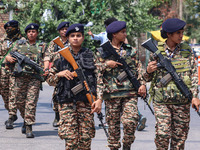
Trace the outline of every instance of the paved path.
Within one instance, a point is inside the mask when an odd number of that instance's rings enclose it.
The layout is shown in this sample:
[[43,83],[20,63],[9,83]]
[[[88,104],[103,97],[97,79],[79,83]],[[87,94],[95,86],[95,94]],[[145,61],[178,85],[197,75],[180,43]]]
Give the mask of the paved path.
[[[23,121],[21,117],[18,112],[18,120],[15,122],[13,130],[6,130],[4,123],[6,119],[7,121],[8,116],[7,112],[4,108],[1,96],[0,99],[0,150],[64,150],[64,141],[60,139],[57,135],[57,128],[52,127],[52,122],[54,118],[54,113],[51,106],[51,97],[53,90],[53,88],[44,83],[44,91],[41,91],[39,100],[38,102],[36,118],[36,123],[33,127],[33,131],[35,135],[35,139],[27,139],[24,134],[21,134],[21,129]],[[136,131],[136,139],[133,145],[132,144],[132,149],[137,150],[155,150],[154,139],[155,130],[154,125],[155,127],[155,121],[154,117],[146,105],[142,100],[138,100],[138,106],[140,111],[143,115],[147,117],[147,127],[142,131]],[[190,131],[188,137],[185,148],[187,150],[200,150],[200,118],[192,108],[191,110],[191,114]],[[106,137],[103,130],[98,127],[99,123],[98,119],[95,114],[95,119],[96,135],[92,142],[92,150],[110,150],[106,146],[107,144]],[[104,105],[102,111],[104,114]]]

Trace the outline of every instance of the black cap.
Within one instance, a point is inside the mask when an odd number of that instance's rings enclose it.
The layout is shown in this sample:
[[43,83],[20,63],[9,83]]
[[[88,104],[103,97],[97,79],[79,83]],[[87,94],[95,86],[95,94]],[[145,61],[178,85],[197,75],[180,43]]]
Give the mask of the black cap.
[[69,27],[70,22],[62,22],[58,25],[57,30],[59,30],[64,27]]
[[28,30],[33,29],[34,29],[38,31],[39,27],[39,25],[35,23],[30,23],[32,24],[27,25],[25,29],[25,34]]
[[108,26],[106,29],[106,32],[109,33],[116,33],[125,28],[126,28],[126,22],[122,21],[115,21],[113,22],[109,25]]
[[12,21],[8,21],[4,26],[4,30],[5,29],[8,27],[18,27],[19,23],[19,22],[15,20],[10,20]]
[[112,18],[108,18],[108,19],[104,21],[104,25],[108,26],[110,24],[115,21],[119,21],[115,18],[113,16]]
[[84,34],[84,26],[81,24],[72,24],[68,29],[66,33],[66,37],[67,36],[71,33],[78,32],[80,32]]
[[183,29],[186,24],[186,22],[184,22],[184,21],[177,18],[169,18],[171,19],[167,19],[162,25],[162,30],[169,33],[172,33],[181,29]]

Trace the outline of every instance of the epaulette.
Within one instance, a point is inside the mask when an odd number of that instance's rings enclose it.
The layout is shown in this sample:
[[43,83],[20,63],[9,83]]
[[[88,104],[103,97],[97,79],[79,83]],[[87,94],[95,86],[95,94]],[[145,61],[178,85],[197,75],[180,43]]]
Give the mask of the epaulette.
[[18,45],[22,45],[26,44],[26,40],[24,39],[20,39],[17,41]]

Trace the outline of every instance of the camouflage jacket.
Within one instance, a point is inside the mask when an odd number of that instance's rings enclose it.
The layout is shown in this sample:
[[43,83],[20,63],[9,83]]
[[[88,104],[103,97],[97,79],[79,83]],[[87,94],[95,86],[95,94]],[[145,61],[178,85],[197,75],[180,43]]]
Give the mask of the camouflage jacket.
[[[130,81],[126,78],[121,82],[117,81],[117,76],[124,70],[120,67],[114,68],[110,68],[106,66],[106,61],[111,60],[112,60],[116,61],[114,57],[112,56],[107,58],[103,58],[101,53],[98,50],[96,53],[95,61],[97,69],[97,99],[105,100],[108,99],[112,98],[125,97],[136,96],[137,92],[133,87]],[[142,78],[142,72],[145,72],[143,71],[141,62],[140,62],[137,54],[137,50],[129,45],[125,44],[122,44],[120,48],[121,49],[116,49],[117,53],[126,60],[127,64],[132,68],[131,72],[132,71],[140,82],[142,84],[146,84],[146,83]]]
[[[46,43],[37,41],[36,42],[35,44],[30,44],[28,40],[24,39],[20,40],[18,40],[12,51],[16,51],[26,56],[38,64],[42,67],[43,67],[44,63],[44,61],[48,61],[50,60],[49,53],[46,51],[47,45]],[[34,71],[35,70],[29,67],[30,66],[25,65],[23,68],[23,72],[29,73],[32,74],[38,74]],[[14,66],[13,71],[15,70],[16,66]]]
[[[55,44],[52,40],[49,44],[47,51],[48,51],[50,55],[49,54],[50,58],[50,62],[52,62],[52,63],[56,60],[60,58],[60,54],[58,54],[57,50],[58,52],[61,48],[56,44]],[[68,45],[68,41],[64,43],[61,38],[60,39],[63,43],[66,47]]]
[[[6,60],[4,59],[6,55],[10,49],[11,47],[11,50],[16,50],[16,47],[15,47],[17,43],[18,40],[17,40],[13,42],[6,36],[6,33],[2,39],[1,38],[0,45],[0,60],[4,60],[3,59],[5,60],[1,63],[6,65],[2,65],[2,69],[6,69],[6,72],[9,73],[10,71],[10,69],[6,62]],[[25,38],[20,36],[19,39],[20,40],[24,40]]]
[[[54,43],[53,40],[49,43],[49,45],[47,50],[48,52],[50,57],[50,61],[51,65],[50,63],[50,68],[53,66],[56,61],[60,59],[61,56],[58,52],[61,48]],[[51,76],[50,78],[46,78],[48,79],[46,80],[49,85],[52,86],[56,86],[55,82],[51,82]],[[63,42],[61,38],[59,39],[62,41],[65,46],[69,45],[68,44],[68,40],[66,43]]]
[[[181,78],[182,78],[185,83],[192,92],[193,93],[193,97],[197,97],[198,91],[198,86],[197,65],[195,62],[194,55],[189,46],[189,45],[182,43],[177,45],[177,46],[174,52],[170,51],[166,43],[161,43],[161,47],[160,49],[158,45],[158,48],[164,56],[168,57],[174,55],[171,59],[171,61],[176,70],[176,71],[180,77]],[[149,92],[152,97],[154,101],[154,102],[168,104],[183,104],[188,103],[188,99],[184,97],[180,91],[175,84],[173,80],[171,80],[165,87],[161,86],[160,81],[167,73],[166,71],[162,69],[158,69],[158,70],[154,72],[149,74],[147,73],[144,74],[144,79],[147,81],[152,81],[151,86]],[[150,60],[151,61],[155,60],[151,55]]]

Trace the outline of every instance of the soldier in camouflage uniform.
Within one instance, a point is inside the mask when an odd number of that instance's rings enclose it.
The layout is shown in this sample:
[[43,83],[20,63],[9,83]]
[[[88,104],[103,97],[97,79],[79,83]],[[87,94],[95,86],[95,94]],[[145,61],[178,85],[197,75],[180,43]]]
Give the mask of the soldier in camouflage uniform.
[[[6,34],[4,38],[1,40],[0,47],[0,62],[1,66],[0,73],[0,94],[1,94],[4,101],[5,107],[9,112],[9,107],[16,110],[17,111],[15,103],[9,103],[9,97],[10,93],[9,92],[10,84],[10,80],[12,80],[12,76],[11,78],[10,73],[9,65],[7,64],[14,62],[15,59],[7,55],[13,48],[17,41],[18,40],[22,38],[21,35],[18,21],[13,20],[9,21],[3,26],[6,31]],[[16,121],[17,119],[17,115],[14,115],[13,117],[13,121]],[[7,121],[4,123],[7,124]]]
[[[61,49],[59,46],[52,41],[50,43],[47,51],[50,53],[50,61],[51,63],[49,64],[53,65],[54,61],[60,58],[60,55],[57,51]],[[61,42],[62,40],[63,45],[67,46],[68,45],[68,41],[66,36],[65,35],[67,30],[69,26],[69,22],[62,22],[58,25],[57,29],[59,33],[60,37]],[[52,98],[53,102],[53,109],[55,113],[55,118],[53,122],[53,127],[58,127],[59,117],[58,104],[58,100],[57,100],[55,95],[56,93],[56,86],[54,85],[55,86]]]
[[[90,150],[92,137],[93,139],[95,135],[94,121],[94,117],[93,112],[101,112],[101,105],[102,101],[100,100],[95,101],[91,106],[85,94],[86,94],[84,90],[75,94],[70,90],[75,86],[80,83],[78,78],[74,77],[72,73],[74,70],[67,60],[62,57],[55,61],[50,71],[48,82],[53,85],[57,85],[57,89],[56,94],[59,104],[59,109],[60,119],[59,124],[58,133],[61,139],[65,139],[66,146],[66,150]],[[93,94],[96,95],[96,86],[95,67],[94,63],[93,54],[89,49],[81,47],[84,40],[84,26],[80,24],[72,24],[68,29],[66,33],[70,44],[70,50],[74,58],[79,64],[83,69],[83,72],[87,78],[88,84]]]
[[[26,137],[29,138],[34,138],[34,134],[32,132],[32,125],[35,124],[35,119],[36,107],[39,95],[39,91],[41,87],[41,81],[45,81],[41,74],[37,72],[34,68],[27,64],[19,64],[19,62],[16,62],[13,68],[12,75],[15,76],[15,80],[13,84],[13,88],[12,92],[15,96],[15,101],[23,119],[24,119],[24,124],[22,128],[22,133],[26,133]],[[16,46],[16,51],[25,56],[36,63],[37,64],[41,66],[44,66],[44,70],[45,74],[43,75],[48,75],[48,67],[50,58],[48,53],[45,53],[46,48],[46,44],[45,43],[41,43],[37,41],[38,30],[39,26],[35,23],[31,23],[25,28],[25,32],[27,35],[28,40],[23,40],[18,42]],[[22,67],[22,71],[19,72],[17,65],[19,65]],[[13,120],[9,116],[9,121],[12,126]],[[13,114],[16,112],[11,112],[9,113]]]
[[[167,72],[157,67],[157,61],[152,57],[147,67],[146,73],[144,75],[145,81],[152,81],[150,91],[150,93],[153,99],[153,104],[155,112],[156,124],[156,132],[155,143],[158,150],[167,150],[170,140],[170,150],[183,150],[185,142],[186,141],[189,129],[190,115],[190,101],[182,94],[173,81],[170,82],[164,86],[161,85],[160,81],[167,73]],[[168,39],[163,43],[158,42],[158,48],[162,54],[170,59],[177,72],[191,91],[193,92],[192,104],[193,108],[195,106],[199,110],[200,101],[197,97],[198,91],[197,85],[198,80],[194,56],[189,46],[185,43],[181,43],[183,35],[184,30],[185,22],[179,19],[174,18],[172,19],[167,19],[162,25],[161,36]]]
[[130,46],[124,43],[127,35],[126,32],[126,22],[122,21],[115,21],[108,26],[106,30],[108,34],[108,38],[111,44],[118,54],[125,59],[127,63],[132,69],[131,71],[135,74],[138,80],[140,81],[141,85],[138,91],[135,90],[129,80],[126,78],[121,82],[118,81],[117,78],[120,73],[124,70],[120,67],[122,64],[116,61],[116,59],[111,55],[106,55],[109,53],[102,48],[97,49],[96,59],[96,63],[98,72],[97,85],[97,99],[105,99],[106,111],[106,120],[108,124],[109,128],[108,127],[109,134],[108,143],[111,150],[117,150],[121,147],[120,138],[120,121],[123,125],[124,136],[122,141],[123,143],[123,150],[130,150],[131,145],[134,141],[135,137],[134,135],[138,122],[139,117],[138,116],[138,110],[137,106],[138,94],[145,97],[146,95],[146,88],[145,83],[142,79],[141,73],[142,69],[141,68],[141,64],[138,60],[137,50]]

